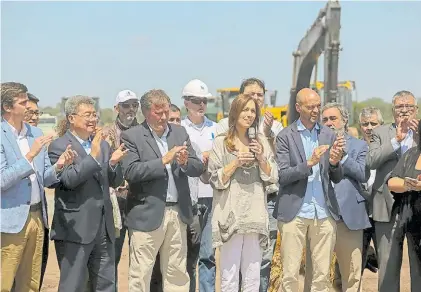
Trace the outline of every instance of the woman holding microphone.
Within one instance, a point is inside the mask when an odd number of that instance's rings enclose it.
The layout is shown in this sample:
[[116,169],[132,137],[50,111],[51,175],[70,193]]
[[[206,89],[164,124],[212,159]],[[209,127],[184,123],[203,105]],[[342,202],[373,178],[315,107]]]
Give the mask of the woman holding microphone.
[[262,249],[268,245],[268,224],[269,220],[267,211],[265,189],[265,185],[276,183],[278,179],[277,167],[272,150],[266,139],[255,133],[258,126],[260,110],[258,104],[252,97],[240,94],[232,103],[229,115],[229,130],[215,138],[212,151],[210,155],[208,169],[210,177],[210,183],[214,190],[212,226],[213,246],[220,248],[221,292],[238,292],[240,269],[242,276],[242,292],[259,292],[260,276],[260,266],[262,258]]

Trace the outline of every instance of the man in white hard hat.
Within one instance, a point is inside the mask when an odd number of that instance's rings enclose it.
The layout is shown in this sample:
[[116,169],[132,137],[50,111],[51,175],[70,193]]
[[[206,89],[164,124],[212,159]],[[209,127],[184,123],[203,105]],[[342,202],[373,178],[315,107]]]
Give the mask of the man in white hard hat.
[[[189,183],[191,190],[191,197],[194,210],[200,218],[202,233],[200,241],[200,250],[193,245],[191,249],[191,261],[188,265],[188,270],[191,275],[190,288],[190,292],[196,291],[194,278],[196,262],[199,260],[199,290],[206,292],[215,290],[215,263],[214,250],[212,246],[211,212],[212,206],[213,190],[209,184],[205,184],[198,178],[189,178]],[[194,79],[187,83],[182,92],[182,96],[184,100],[184,104],[187,110],[187,116],[182,120],[181,125],[184,126],[189,136],[194,149],[197,149],[197,156],[202,159],[206,170],[210,152],[216,132],[216,124],[205,116],[207,105],[207,98],[212,96],[209,92],[208,87],[205,83],[198,79]]]
[[[118,93],[116,99],[114,109],[117,113],[117,116],[114,124],[105,131],[109,131],[107,141],[114,152],[120,145],[120,136],[122,132],[139,124],[138,123],[136,117],[139,107],[139,100],[136,94],[130,90],[123,90]],[[125,239],[127,231],[127,228],[124,224],[124,217],[128,187],[127,183],[126,181],[119,187],[115,189],[110,189],[111,198],[112,200],[116,198],[118,202],[118,208],[121,213],[115,212],[114,219],[116,227],[115,254],[116,282],[116,291],[118,286],[117,284],[118,266],[121,257],[122,249]],[[114,200],[114,207],[117,207]]]

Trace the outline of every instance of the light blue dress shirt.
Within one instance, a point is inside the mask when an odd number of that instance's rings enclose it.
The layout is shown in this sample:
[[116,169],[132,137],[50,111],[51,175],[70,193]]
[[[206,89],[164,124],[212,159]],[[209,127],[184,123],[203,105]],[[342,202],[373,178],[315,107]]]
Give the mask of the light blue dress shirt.
[[[297,216],[306,219],[324,219],[330,216],[326,203],[321,181],[319,164],[317,164],[312,167],[312,174],[308,178],[308,182],[305,195],[304,202]],[[303,145],[305,151],[306,159],[310,159],[315,148],[319,146],[318,139],[318,131],[321,127],[317,123],[311,131],[305,128],[300,119],[297,122],[297,126]]]

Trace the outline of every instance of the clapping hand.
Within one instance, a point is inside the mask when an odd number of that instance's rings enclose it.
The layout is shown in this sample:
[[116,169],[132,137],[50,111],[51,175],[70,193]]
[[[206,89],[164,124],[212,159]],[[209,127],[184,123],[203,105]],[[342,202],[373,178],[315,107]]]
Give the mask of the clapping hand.
[[124,148],[124,143],[122,143],[113,153],[110,159],[110,165],[113,166],[114,166],[119,162],[125,157],[129,150]]
[[254,153],[256,158],[259,162],[263,160],[263,147],[256,139],[252,139],[249,145],[250,151]]
[[75,158],[76,157],[78,156],[76,152],[76,151],[71,149],[71,145],[68,145],[66,149],[60,156],[56,163],[57,170],[60,170],[65,166],[72,164]]
[[[178,165],[182,166],[186,166],[188,161],[188,153],[187,148],[185,149],[183,149],[176,153],[176,160],[178,164]],[[187,142],[184,142],[183,145],[185,147],[187,147]]]

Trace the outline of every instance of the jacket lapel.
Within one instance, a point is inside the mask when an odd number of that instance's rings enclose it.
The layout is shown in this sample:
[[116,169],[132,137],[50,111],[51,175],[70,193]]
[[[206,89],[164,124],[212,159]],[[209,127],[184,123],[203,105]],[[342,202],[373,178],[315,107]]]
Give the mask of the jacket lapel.
[[67,130],[66,135],[67,139],[68,137],[69,142],[72,146],[72,149],[76,151],[78,155],[76,158],[76,160],[78,159],[82,159],[87,156],[87,154],[85,150],[82,146],[81,144],[76,138],[70,131],[71,130]]
[[303,162],[306,161],[306,156],[304,148],[299,131],[298,132],[297,124],[295,121],[291,126],[292,133],[292,137],[299,151],[301,158]]
[[4,132],[5,136],[9,142],[12,147],[12,148],[15,153],[16,157],[20,158],[24,158],[23,157],[21,153],[15,137],[12,132],[12,130],[8,123],[3,118],[2,120],[2,131]]
[[158,158],[162,158],[162,156],[158,146],[154,137],[146,121],[146,119],[142,124],[142,125],[145,129],[144,130],[144,134],[145,140],[150,146],[157,156]]

